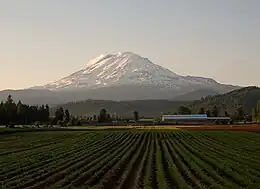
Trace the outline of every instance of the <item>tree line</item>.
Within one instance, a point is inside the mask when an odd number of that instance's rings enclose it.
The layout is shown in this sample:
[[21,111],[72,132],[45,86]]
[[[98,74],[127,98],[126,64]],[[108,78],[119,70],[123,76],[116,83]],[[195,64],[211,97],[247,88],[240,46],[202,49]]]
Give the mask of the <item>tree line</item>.
[[[205,114],[209,117],[221,117],[225,116],[226,117],[230,117],[232,120],[237,121],[242,121],[246,119],[249,119],[250,115],[247,115],[244,110],[242,106],[238,106],[233,114],[230,114],[228,111],[221,108],[216,107],[218,106],[213,106],[213,108],[212,109],[208,109],[200,108],[201,109],[197,112],[194,113],[199,114]],[[177,113],[176,111],[174,114],[181,114],[183,115],[192,114],[192,110],[188,107],[182,106],[180,106]],[[260,108],[260,103],[259,105],[259,110]],[[260,117],[260,113],[259,111],[259,115]]]
[[[241,105],[236,107],[236,111],[232,114],[231,114],[226,110],[222,108],[217,107],[216,104],[213,108],[205,110],[207,109],[202,108],[197,112],[192,112],[192,111],[189,107],[185,106],[181,106],[179,107],[177,112],[173,113],[173,114],[177,115],[178,114],[185,115],[189,115],[193,113],[198,114],[205,114],[209,117],[229,117],[234,121],[256,121],[260,122],[260,101],[259,101],[256,108],[253,109],[253,111],[252,115],[248,115],[244,109]],[[101,109],[98,116],[96,115],[87,118],[87,121],[94,121],[100,123],[102,123],[114,121],[119,121],[124,119],[121,118],[116,116],[111,116],[106,109]],[[140,117],[138,111],[133,111],[132,120],[137,121],[135,122],[139,121]]]
[[61,107],[59,108],[55,111],[55,115],[54,118],[51,119],[52,123],[52,124],[56,125],[65,126],[76,126],[81,125],[81,119],[79,117],[75,117],[70,114],[69,110],[65,109],[65,110]]
[[[234,121],[251,121],[251,115],[247,115],[244,110],[242,106],[238,106],[236,109],[235,113],[231,114],[226,110],[224,110],[216,106],[212,106],[214,108],[205,110],[204,108],[199,108],[201,109],[197,112],[193,112],[189,107],[185,106],[180,106],[177,111],[173,113],[169,112],[168,114],[181,115],[200,114],[205,114],[209,117],[229,117]],[[93,115],[92,117],[88,117],[84,120],[91,122],[105,123],[107,122],[116,121],[127,120],[120,117],[111,116],[106,109],[101,109],[98,115]],[[133,111],[132,118],[132,120],[138,122],[140,118],[139,113],[138,111]],[[259,101],[257,108],[258,113],[254,113],[258,118],[259,122],[260,120],[260,103]]]
[[[90,116],[83,118],[80,119],[87,121],[86,122],[92,123],[90,122],[101,123],[108,123],[114,121],[125,121],[130,119],[129,116],[128,118],[124,118],[120,116],[112,115],[105,109],[103,107],[96,116],[96,114],[92,115],[94,116]],[[131,119],[133,119],[134,121],[138,121],[139,119],[139,115],[138,111],[133,111],[133,117]]]
[[[82,121],[91,122],[96,122],[101,123],[124,120],[122,118],[115,116],[111,116],[106,109],[101,109],[98,115],[94,115],[91,117],[83,118],[75,117],[70,114],[69,110],[65,109],[65,110],[61,107],[56,110],[54,116],[50,118],[50,109],[48,105],[32,106],[24,104],[20,101],[17,103],[14,102],[11,95],[9,95],[4,103],[3,100],[0,104],[0,125],[12,126],[17,125],[29,125],[48,124],[55,125],[68,126],[81,125]],[[251,120],[255,122],[260,122],[260,100],[252,111],[252,116],[247,115],[244,110],[242,106],[237,107],[235,112],[231,116],[226,109],[224,112],[223,109],[213,106],[213,108],[205,110],[204,108],[200,108],[200,110],[195,113],[202,114],[207,114],[208,117],[216,117],[223,116],[230,117],[232,120],[237,121],[249,120],[248,116],[253,118]],[[175,114],[190,114],[194,113],[188,106],[180,106]],[[137,121],[140,119],[138,111],[134,111],[132,117],[133,121]]]
[[5,125],[9,126],[18,125],[29,125],[36,122],[47,123],[49,120],[50,114],[50,110],[48,105],[36,106],[31,106],[24,104],[20,101],[17,103],[14,102],[10,94],[5,102],[2,101],[0,104],[0,125]]
[[0,125],[5,125],[9,127],[14,127],[14,125],[35,125],[46,124],[67,126],[68,125],[78,125],[80,121],[78,117],[73,117],[68,110],[63,110],[63,108],[60,108],[56,110],[55,115],[54,117],[50,117],[50,109],[48,105],[35,106],[31,106],[26,104],[24,104],[20,101],[17,103],[14,102],[11,95],[9,95],[4,103],[3,100],[0,104]]

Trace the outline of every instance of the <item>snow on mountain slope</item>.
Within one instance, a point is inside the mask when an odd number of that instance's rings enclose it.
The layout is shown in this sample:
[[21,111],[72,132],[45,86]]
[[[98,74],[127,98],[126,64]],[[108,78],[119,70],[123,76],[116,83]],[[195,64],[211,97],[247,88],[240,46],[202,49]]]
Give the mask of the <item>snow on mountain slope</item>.
[[43,86],[43,88],[51,90],[64,89],[80,89],[84,88],[91,89],[105,87],[125,85],[153,85],[160,86],[166,88],[170,88],[179,89],[192,85],[199,85],[206,86],[218,84],[217,82],[212,79],[204,78],[200,77],[186,76],[181,76],[167,69],[153,63],[149,59],[145,58],[133,53],[129,52],[120,52],[118,53],[114,53],[102,55],[88,62],[85,68],[71,75],[53,83]]

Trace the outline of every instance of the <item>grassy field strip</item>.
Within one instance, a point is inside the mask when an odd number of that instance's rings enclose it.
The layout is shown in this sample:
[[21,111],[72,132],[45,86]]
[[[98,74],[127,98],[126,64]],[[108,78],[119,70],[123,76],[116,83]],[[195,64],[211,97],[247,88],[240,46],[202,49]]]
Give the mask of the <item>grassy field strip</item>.
[[[139,137],[138,135],[134,134],[134,136],[123,146],[120,145],[120,148],[113,153],[104,161],[100,164],[99,165],[99,169],[95,169],[98,168],[98,167],[96,167],[91,170],[90,169],[89,179],[84,181],[83,184],[83,186],[93,186],[97,185],[104,176],[105,175],[109,172],[109,170],[113,168],[118,162],[127,152],[127,150],[131,148],[132,145],[134,145]],[[93,176],[90,175],[93,174]]]
[[[223,181],[222,177],[218,175],[216,171],[206,164],[199,158],[198,158],[191,153],[185,148],[178,143],[179,140],[184,137],[182,133],[176,133],[174,134],[176,138],[177,139],[172,139],[168,141],[168,144],[172,149],[175,154],[170,153],[173,156],[178,156],[187,167],[189,167],[190,172],[202,183],[202,187],[204,184],[206,188],[211,188],[212,186],[215,188],[220,188],[224,187],[218,184]],[[223,182],[222,184],[227,184]]]
[[93,189],[244,189],[256,189],[260,187],[260,145],[259,133],[224,131],[196,131],[174,130],[162,129],[132,129],[82,130],[37,131],[33,132],[12,131],[1,134],[0,143],[0,184],[3,189],[36,189],[43,188],[58,189],[62,188]]
[[[235,168],[233,169],[237,169],[236,168],[243,173],[248,170],[243,169],[246,168],[250,171],[253,171],[252,173],[253,175],[257,174],[258,176],[260,168],[260,167],[257,166],[260,165],[260,163],[259,156],[257,159],[257,155],[251,155],[247,153],[242,153],[240,150],[239,152],[236,150],[228,149],[222,146],[216,145],[213,144],[215,143],[207,142],[209,141],[203,139],[203,137],[199,137],[200,141],[196,140],[187,142],[192,143],[198,145],[201,149],[202,151],[205,147],[209,152],[210,150],[211,154],[218,158],[222,159],[226,157],[226,161],[233,161],[233,164],[235,164]],[[214,149],[212,149],[212,145],[214,145]],[[253,169],[258,169],[258,171],[256,170]]]
[[133,153],[132,155],[133,155],[129,162],[127,163],[124,171],[120,177],[120,179],[116,182],[118,183],[116,187],[116,189],[128,189],[130,185],[131,186],[133,181],[136,176],[136,172],[140,163],[140,160],[141,158],[144,154],[145,144],[148,142],[146,142],[148,139],[148,134],[146,133],[142,134],[144,135],[143,137],[140,145],[136,152]]
[[[69,141],[69,145],[66,143],[58,143],[54,145],[41,148],[41,149],[36,150],[31,153],[28,154],[28,150],[26,154],[24,154],[21,152],[17,154],[13,154],[5,156],[2,156],[0,159],[3,163],[2,165],[1,163],[1,170],[0,175],[4,174],[6,171],[11,172],[9,171],[17,170],[17,168],[22,169],[23,169],[23,167],[29,168],[31,166],[40,162],[46,163],[51,160],[50,158],[59,156],[66,153],[71,147],[75,151],[78,149],[84,148],[84,146],[90,145],[94,142],[92,137],[97,135],[89,136],[82,135],[81,137],[73,138]],[[85,139],[90,138],[89,141]],[[84,145],[82,146],[78,145],[80,144]]]
[[[73,164],[70,164],[70,165],[63,168],[63,169],[56,172],[45,178],[45,180],[42,180],[36,184],[28,188],[37,188],[48,187],[54,185],[65,177],[66,177],[66,175],[74,172],[86,165],[93,162],[102,155],[115,146],[117,146],[118,143],[116,142],[112,143],[112,142],[107,144],[103,147],[104,146],[100,146],[100,148],[96,148],[96,149],[92,151],[94,152],[88,155],[90,156],[85,156],[85,158],[79,160]],[[115,139],[120,142],[123,138],[124,134],[122,134],[113,139]]]
[[134,183],[132,185],[134,189],[139,189],[143,188],[144,184],[143,182],[145,174],[146,174],[145,171],[147,164],[148,156],[150,147],[151,139],[151,135],[149,134],[145,142],[146,142],[144,146],[144,151],[143,155],[139,154],[138,158],[139,160],[139,164],[135,163],[135,165],[133,169],[136,169],[135,177],[132,177],[133,180],[130,182]]
[[[72,156],[75,156],[75,153],[80,152],[83,154],[82,150],[86,150],[96,145],[96,144],[100,142],[98,141],[93,140],[92,143],[90,140],[90,143],[87,143],[79,148],[67,149],[61,149],[61,153],[57,154],[56,155],[52,154],[52,157],[46,160],[40,161],[36,162],[38,163],[31,164],[27,166],[21,167],[20,165],[19,169],[14,169],[16,170],[10,169],[10,171],[8,173],[1,175],[0,179],[3,175],[6,179],[10,179],[12,176],[17,175],[21,172],[25,172],[26,174],[30,174],[30,172],[33,172],[42,169],[42,167],[51,166],[51,164],[52,164],[56,165],[58,160],[62,159],[62,161],[65,157],[68,158]],[[46,153],[48,153],[47,151]],[[38,169],[35,169],[36,168]]]
[[111,140],[107,141],[94,141],[97,143],[92,146],[89,148],[84,149],[86,150],[82,150],[75,154],[75,153],[70,157],[63,159],[59,161],[55,160],[51,162],[51,165],[42,169],[40,168],[36,168],[35,170],[31,170],[30,172],[31,174],[26,173],[26,172],[22,175],[18,175],[18,178],[12,179],[12,183],[11,181],[12,186],[19,187],[17,188],[22,187],[30,185],[32,185],[32,183],[36,183],[40,180],[49,176],[50,174],[50,176],[56,172],[60,171],[68,167],[69,166],[71,166],[79,161],[83,160],[94,152],[98,151],[97,147],[99,146],[104,149],[114,142],[114,141],[113,137],[112,139],[108,138]]
[[157,137],[156,135],[154,142],[156,154],[156,165],[157,183],[159,188],[163,188],[168,189],[169,187],[169,180],[167,180],[167,178],[164,173],[164,167],[162,161],[162,149],[160,149],[158,138],[159,138],[159,135],[158,133],[154,133],[157,135],[158,135]]
[[161,135],[164,137],[160,140],[160,146],[162,154],[162,160],[163,160],[161,164],[162,164],[165,171],[165,175],[169,178],[166,180],[168,180],[170,188],[174,188],[171,186],[178,186],[175,188],[179,188],[188,189],[193,187],[190,184],[190,179],[187,183],[184,178],[185,176],[185,174],[183,174],[183,170],[184,170],[182,166],[176,157],[177,156],[172,156],[172,154],[170,152],[171,149],[168,148],[166,144],[166,143],[168,136],[167,134],[163,133],[165,135]]
[[117,163],[107,172],[105,173],[103,177],[100,181],[98,185],[96,187],[105,189],[106,188],[114,188],[118,185],[118,181],[124,170],[127,162],[131,159],[132,156],[137,150],[140,145],[141,141],[143,137],[143,133],[139,134],[138,138],[135,139],[135,143],[128,149],[122,158],[118,159]]
[[[164,133],[164,135],[165,139],[163,140],[161,145],[165,150],[165,155],[168,156],[167,160],[164,162],[169,162],[170,165],[173,164],[175,164],[179,174],[175,175],[172,176],[172,179],[180,177],[179,181],[180,180],[182,180],[183,185],[182,185],[178,187],[187,188],[204,188],[203,186],[198,179],[195,178],[195,177],[189,169],[178,155],[175,150],[170,144],[168,140],[169,135],[166,133]],[[171,171],[170,170],[170,174],[175,172]],[[184,185],[184,183],[186,184],[190,184],[188,185]],[[168,168],[169,166],[169,165],[167,166]],[[185,182],[184,180],[185,178]]]
[[[260,142],[256,140],[260,137],[260,134],[252,133],[246,133],[242,134],[239,132],[226,132],[222,134],[220,133],[213,134],[215,133],[200,133],[202,134],[210,139],[214,141],[221,141],[222,145],[228,148],[236,149],[236,150],[244,152],[256,154],[260,155]],[[246,136],[248,137],[243,137]]]
[[[249,132],[224,132],[210,133],[202,132],[202,134],[211,136],[214,135],[215,137],[216,138],[222,142],[227,143],[234,143],[234,141],[240,141],[242,139],[247,139],[249,143],[250,142],[251,142],[253,138],[254,144],[260,144],[259,133]],[[224,135],[225,137],[223,138],[220,136]],[[241,144],[239,145],[244,145],[242,144]]]
[[64,136],[56,140],[54,139],[43,140],[43,141],[47,143],[40,144],[42,143],[42,140],[37,141],[31,141],[30,145],[32,143],[34,143],[39,144],[34,146],[27,147],[29,145],[26,145],[26,147],[19,149],[16,150],[6,151],[2,153],[0,153],[0,157],[5,155],[21,152],[32,150],[43,147],[48,146],[62,142],[68,138],[67,134],[66,136],[65,134]]
[[[199,136],[203,136],[204,138],[206,137],[208,141],[210,141],[216,145],[218,145],[223,146],[227,148],[231,148],[232,146],[232,150],[236,150],[237,152],[241,152],[254,155],[260,155],[260,144],[258,144],[255,140],[257,139],[255,138],[248,139],[247,137],[245,142],[243,135],[239,135],[236,137],[237,134],[235,133],[234,132],[232,136],[229,131],[228,133],[219,134],[215,134],[211,133],[210,135],[208,134],[202,133],[198,133]],[[218,140],[222,140],[223,141],[220,141]],[[223,139],[224,139],[225,139],[224,142]],[[255,145],[255,149],[254,147]]]
[[[215,167],[218,163],[218,168],[222,170],[224,174],[225,174],[230,177],[233,178],[234,181],[244,187],[250,185],[255,182],[252,181],[258,181],[259,183],[259,178],[258,178],[251,173],[250,174],[250,169],[245,165],[241,167],[236,161],[231,160],[230,161],[228,156],[224,157],[225,159],[224,161],[220,159],[223,159],[219,157],[213,152],[209,152],[211,151],[209,149],[205,154],[207,155],[208,159],[212,165],[215,164]],[[205,151],[205,148],[194,147],[194,150],[203,151],[201,150]],[[213,160],[217,158],[218,158],[218,162],[217,162]]]
[[[224,145],[222,144],[217,143],[213,140],[210,139],[209,136],[201,135],[194,135],[194,137],[199,138],[200,138],[200,141],[205,144],[205,145],[209,145],[209,146],[214,144],[214,147],[218,147],[219,149],[226,150],[230,148],[233,151],[230,151],[230,153],[239,154],[245,156],[242,158],[247,159],[249,158],[247,157],[254,158],[249,160],[251,161],[257,161],[255,162],[260,163],[259,157],[258,154],[260,152],[255,151],[253,152],[249,152],[245,150],[247,149],[242,150],[243,147],[239,148],[238,147],[231,144]],[[243,143],[242,145],[244,145],[244,143],[243,139],[241,139],[240,143]],[[238,145],[240,144],[235,144]],[[258,144],[253,144],[256,145]]]
[[154,168],[153,163],[153,159],[155,152],[154,146],[152,141],[154,140],[154,136],[151,134],[150,133],[150,137],[149,150],[148,155],[146,160],[145,163],[146,166],[144,170],[144,177],[142,182],[142,188],[152,189],[153,188],[158,188],[156,182],[154,174],[155,171],[153,170]]
[[204,160],[203,156],[197,156],[191,151],[184,146],[178,141],[182,138],[186,139],[184,138],[186,137],[181,137],[184,133],[180,133],[180,137],[179,138],[178,136],[178,140],[172,140],[168,141],[170,142],[172,146],[183,160],[190,168],[192,170],[193,174],[197,176],[197,178],[201,180],[206,186],[207,184],[207,188],[228,188],[232,187],[235,188],[239,188],[241,187],[234,186],[232,182],[228,179],[223,178],[221,174],[220,176],[216,169],[206,162]]
[[210,153],[204,150],[202,151],[197,149],[196,146],[192,146],[192,147],[183,140],[180,140],[181,144],[188,150],[194,154],[196,156],[211,166],[223,177],[225,177],[225,180],[232,180],[234,184],[235,183],[239,185],[243,188],[245,185],[242,175],[238,174],[237,172],[232,170],[231,167],[222,166],[224,165],[218,163],[215,158],[212,158],[208,156]]
[[[249,154],[249,153],[244,151],[244,152],[233,148],[229,149],[226,146],[220,145],[208,140],[208,137],[206,138],[200,135],[199,136],[195,136],[200,140],[191,140],[187,142],[192,143],[196,143],[197,145],[205,147],[207,149],[213,153],[217,154],[223,158],[225,157],[229,157],[234,161],[237,163],[241,163],[241,165],[245,166],[245,165],[250,167],[253,169],[259,169],[260,171],[260,167],[258,167],[256,166],[260,164],[260,160],[258,155],[254,154]],[[212,149],[212,145],[214,145],[214,149]]]
[[[30,147],[34,147],[39,145],[37,144],[42,144],[46,143],[47,144],[51,141],[55,141],[66,138],[69,138],[76,135],[76,133],[73,134],[73,135],[69,133],[61,133],[56,136],[51,135],[51,133],[47,133],[44,135],[43,133],[39,132],[37,133],[36,131],[35,136],[31,136],[30,133],[24,133],[25,136],[21,137],[19,141],[15,141],[15,143],[11,139],[9,142],[5,142],[4,145],[9,148],[7,149],[12,149],[12,147],[17,149],[24,150],[28,148],[28,146]],[[15,134],[10,134],[9,137],[13,138],[13,135]],[[83,133],[77,132],[78,135],[80,135]],[[24,142],[18,142],[22,140]],[[26,138],[26,140],[23,139]],[[36,138],[37,140],[34,139]]]
[[131,143],[132,139],[134,135],[128,135],[123,138],[118,140],[111,146],[106,153],[104,153],[94,160],[80,168],[74,171],[73,172],[73,173],[68,175],[68,177],[63,178],[63,179],[54,185],[54,186],[58,188],[66,187],[75,187],[80,185],[85,182],[89,179],[92,182],[96,182],[95,177],[96,179],[99,175],[99,171],[101,172],[102,168],[107,165],[107,163],[117,155],[123,152]]

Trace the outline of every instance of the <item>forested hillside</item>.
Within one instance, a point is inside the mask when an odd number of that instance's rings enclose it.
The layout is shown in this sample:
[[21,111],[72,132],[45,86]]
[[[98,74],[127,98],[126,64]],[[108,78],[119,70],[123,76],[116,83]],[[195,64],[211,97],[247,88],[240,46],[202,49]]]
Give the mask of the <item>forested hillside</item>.
[[206,109],[204,110],[211,109],[215,106],[220,110],[226,111],[230,114],[234,114],[236,112],[237,108],[242,107],[245,112],[249,114],[251,114],[252,110],[260,99],[260,88],[256,87],[244,87],[246,88],[239,89],[222,95],[210,96],[207,97],[197,101],[195,101],[190,105],[191,109],[195,112],[200,110],[202,108]]
[[[167,100],[151,100],[129,101],[117,101],[95,100],[88,100],[86,101],[76,102],[66,103],[68,104],[61,105],[64,109],[68,109],[73,115],[82,116],[89,116],[98,115],[101,109],[104,108],[112,115],[114,115],[126,117],[132,117],[133,113],[133,111],[138,111],[140,116],[151,117],[157,117],[164,113],[175,112],[178,108],[179,106],[188,104],[187,102],[183,102],[179,101],[178,102]],[[56,107],[52,112],[55,112]]]
[[[161,114],[166,113],[177,113],[181,114],[179,106],[191,108],[191,113],[199,113],[202,109],[211,111],[217,108],[220,116],[224,116],[226,111],[230,115],[235,115],[239,107],[241,109],[247,114],[251,114],[253,108],[255,108],[257,103],[260,98],[260,88],[254,87],[247,87],[237,90],[221,95],[209,96],[199,100],[191,102],[185,101],[156,100],[150,100],[128,101],[118,101],[96,100],[90,100],[77,102],[73,102],[61,105],[64,109],[68,109],[73,115],[80,116],[89,116],[98,115],[102,108],[106,109],[111,115],[114,115],[128,117],[132,117],[134,111],[138,111],[140,116],[149,117],[160,117]],[[53,113],[59,106],[52,110]]]
[[200,90],[196,90],[179,96],[174,98],[173,100],[176,101],[192,101],[199,100],[203,97],[212,96],[220,94],[224,94],[223,93],[217,92],[211,89],[198,89]]

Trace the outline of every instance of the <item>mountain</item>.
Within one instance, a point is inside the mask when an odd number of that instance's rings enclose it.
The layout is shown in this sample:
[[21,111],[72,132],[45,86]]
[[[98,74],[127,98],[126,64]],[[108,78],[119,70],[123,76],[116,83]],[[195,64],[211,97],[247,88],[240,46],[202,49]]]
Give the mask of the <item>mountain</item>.
[[69,110],[72,115],[81,116],[89,116],[98,115],[101,109],[104,108],[112,115],[115,115],[125,117],[133,117],[133,111],[138,111],[140,116],[149,117],[160,117],[164,113],[172,112],[176,112],[177,108],[182,105],[186,105],[187,102],[164,100],[146,100],[124,101],[119,101],[97,100],[88,100],[86,101],[76,102],[72,102],[57,106],[52,109],[52,112],[56,112],[57,108],[62,107]]
[[201,100],[195,101],[194,101],[190,106],[194,112],[199,112],[200,108],[204,108],[205,110],[210,109],[211,109],[215,106],[216,106],[221,110],[227,110],[229,114],[234,114],[237,108],[238,107],[242,106],[246,113],[251,114],[252,110],[252,108],[255,108],[257,103],[260,99],[260,88],[256,87],[252,86],[254,87],[247,87],[232,91],[225,94],[223,94],[212,96],[207,97]]
[[204,87],[209,87],[219,85],[215,80],[208,78],[189,76],[181,76],[167,69],[153,63],[147,58],[144,58],[136,54],[129,52],[118,52],[120,53],[101,55],[94,59],[88,62],[85,68],[66,77],[53,83],[51,83],[41,87],[42,88],[52,90],[60,90],[65,89],[69,90],[82,89],[95,89],[104,87],[119,86],[131,85],[154,86],[165,88],[171,88],[176,90],[180,90],[183,88],[190,87],[196,89],[197,86]]
[[200,90],[196,90],[174,98],[173,100],[176,101],[192,101],[199,100],[206,97],[210,96],[214,96],[218,94],[220,94],[220,92],[216,92],[215,90],[209,89],[198,89]]
[[[84,68],[74,73],[55,82],[42,86],[38,86],[22,90],[10,90],[0,91],[0,100],[5,100],[8,94],[11,94],[14,98],[30,104],[44,104],[48,103],[52,106],[73,101],[79,101],[91,99],[100,100],[112,100],[116,101],[158,99],[173,99],[176,97],[198,90],[213,90],[219,93],[224,93],[239,88],[238,86],[226,85],[221,84],[212,79],[208,78],[191,76],[181,76],[167,69],[153,63],[147,58],[142,57],[134,53],[128,52],[120,52],[118,53],[110,53],[98,56],[98,57],[88,62]],[[207,92],[199,94],[196,98],[207,96]],[[188,100],[187,96],[184,100]]]

